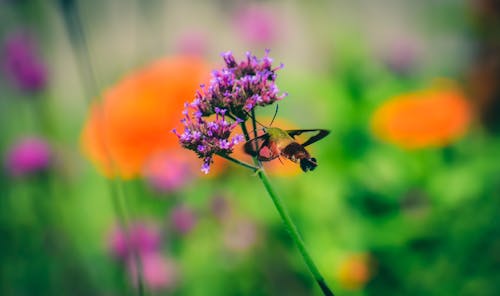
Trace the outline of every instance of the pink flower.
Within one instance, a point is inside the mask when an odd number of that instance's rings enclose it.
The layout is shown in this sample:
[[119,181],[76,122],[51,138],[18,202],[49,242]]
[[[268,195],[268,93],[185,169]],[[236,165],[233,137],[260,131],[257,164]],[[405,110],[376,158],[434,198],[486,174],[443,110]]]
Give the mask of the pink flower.
[[194,172],[192,166],[193,162],[190,157],[186,156],[183,151],[179,149],[175,149],[175,150],[159,153],[150,158],[144,169],[143,175],[147,182],[155,191],[168,193],[179,190],[192,180],[194,177]]
[[276,40],[279,34],[279,28],[276,13],[271,10],[267,7],[261,6],[247,6],[239,11],[235,16],[235,26],[242,37],[250,43],[269,45]]
[[224,243],[227,248],[228,249],[235,252],[242,252],[246,251],[250,249],[257,243],[258,239],[258,232],[257,225],[253,222],[249,220],[242,219],[238,219],[227,224],[224,234]]
[[208,41],[207,37],[204,33],[197,31],[191,31],[183,33],[178,39],[176,45],[177,51],[182,54],[204,56],[208,49]]
[[[160,254],[156,252],[148,253],[140,256],[142,268],[142,274],[145,285],[151,290],[156,292],[164,289],[171,288],[178,282],[178,272],[175,264],[172,260],[165,258]],[[136,286],[137,283],[137,269],[134,261],[131,257],[128,262],[128,269],[131,279]]]
[[387,48],[385,48],[385,52],[382,54],[382,58],[388,68],[395,73],[400,75],[404,75],[411,74],[415,69],[421,57],[421,50],[420,46],[417,41],[412,39],[406,38],[400,38],[389,43]]
[[39,172],[47,168],[51,163],[52,153],[49,145],[43,139],[34,137],[28,137],[19,140],[12,145],[6,156],[6,168],[9,174],[15,177],[27,175]]
[[182,234],[185,234],[191,231],[196,224],[196,215],[192,209],[185,205],[176,206],[172,211],[170,219],[173,226],[175,230]]
[[109,247],[111,252],[116,258],[124,260],[132,257],[131,250],[137,250],[138,253],[142,255],[158,251],[161,244],[161,235],[159,229],[155,226],[140,222],[136,222],[129,228],[129,237],[130,241],[127,243],[126,233],[119,227],[115,228],[109,237]]

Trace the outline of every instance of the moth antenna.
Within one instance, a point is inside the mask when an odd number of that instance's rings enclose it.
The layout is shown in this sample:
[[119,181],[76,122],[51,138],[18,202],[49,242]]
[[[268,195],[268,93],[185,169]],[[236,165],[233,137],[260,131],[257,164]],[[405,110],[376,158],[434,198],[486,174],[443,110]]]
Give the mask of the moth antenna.
[[258,121],[255,119],[255,120],[258,124],[264,128],[266,128],[266,126],[262,124]]
[[264,128],[252,130],[252,134],[254,131],[262,131],[260,130],[265,131],[265,127],[262,127]]
[[270,124],[268,125],[271,126],[272,126],[272,124],[274,121],[278,112],[279,105],[276,105],[275,113],[274,114]]
[[252,118],[252,116],[256,123],[257,123],[264,128],[266,128],[266,126],[262,124],[254,117],[248,113],[249,112],[244,111],[247,115],[248,116]]

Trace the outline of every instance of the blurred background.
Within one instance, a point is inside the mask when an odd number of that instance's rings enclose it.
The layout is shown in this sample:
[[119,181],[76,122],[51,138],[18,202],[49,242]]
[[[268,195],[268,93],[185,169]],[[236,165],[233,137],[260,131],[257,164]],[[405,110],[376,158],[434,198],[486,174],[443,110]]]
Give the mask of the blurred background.
[[[338,295],[500,295],[500,138],[500,49],[500,5],[496,0],[264,1],[144,1],[4,0],[0,2],[0,155],[0,295],[136,295],[138,270],[142,274],[147,295],[321,295],[259,180],[250,171],[218,159],[207,177],[200,172],[201,161],[191,152],[182,150],[171,130],[178,125],[184,102],[192,101],[200,83],[208,81],[211,70],[224,66],[220,53],[230,50],[241,60],[247,50],[261,58],[268,47],[276,65],[285,64],[277,79],[280,90],[289,94],[280,104],[274,127],[331,129],[331,135],[309,148],[320,164],[314,172],[302,173],[295,163],[274,161],[266,165],[273,185],[286,204],[324,278]],[[268,125],[275,108],[256,109],[259,121]],[[239,148],[234,157],[245,159]],[[133,259],[141,258],[140,268]]]

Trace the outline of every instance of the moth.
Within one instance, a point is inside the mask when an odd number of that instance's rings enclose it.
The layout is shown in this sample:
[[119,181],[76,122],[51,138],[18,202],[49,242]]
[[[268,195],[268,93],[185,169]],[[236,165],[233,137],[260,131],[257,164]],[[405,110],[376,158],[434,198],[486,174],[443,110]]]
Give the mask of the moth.
[[[316,158],[312,157],[305,147],[314,143],[322,139],[328,135],[331,131],[324,129],[313,129],[285,130],[274,127],[263,128],[264,134],[248,141],[244,145],[244,151],[253,157],[257,157],[258,160],[263,161],[270,161],[282,156],[294,162],[299,162],[301,169],[305,172],[314,170],[318,166]],[[308,138],[305,142],[299,143],[296,137],[305,133],[312,133],[312,136]]]

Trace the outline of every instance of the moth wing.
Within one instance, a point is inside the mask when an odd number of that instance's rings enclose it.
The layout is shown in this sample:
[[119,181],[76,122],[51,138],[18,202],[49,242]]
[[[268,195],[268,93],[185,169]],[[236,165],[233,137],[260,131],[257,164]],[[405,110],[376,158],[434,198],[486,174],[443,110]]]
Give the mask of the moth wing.
[[273,153],[269,146],[263,146],[259,151],[258,160],[263,161],[270,161],[275,159],[279,157],[279,155]]
[[244,152],[249,155],[253,157],[257,156],[259,153],[260,148],[264,145],[269,142],[269,135],[265,134],[260,136],[259,136],[248,141],[244,143]]
[[261,161],[269,161],[275,159],[280,155],[275,155],[269,147],[270,143],[268,134],[264,134],[248,141],[244,145],[244,149],[245,153],[253,157],[257,157]]
[[304,133],[307,134],[314,134],[308,138],[305,142],[301,144],[304,148],[305,147],[314,143],[318,141],[327,136],[330,132],[329,130],[323,129],[303,129],[299,130],[288,130],[286,131],[291,137],[295,139],[295,137],[300,135]]

